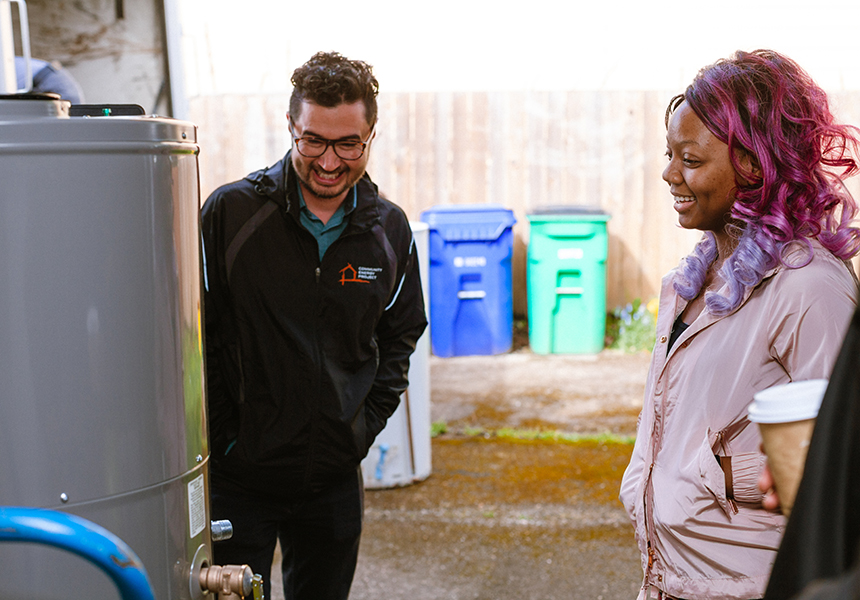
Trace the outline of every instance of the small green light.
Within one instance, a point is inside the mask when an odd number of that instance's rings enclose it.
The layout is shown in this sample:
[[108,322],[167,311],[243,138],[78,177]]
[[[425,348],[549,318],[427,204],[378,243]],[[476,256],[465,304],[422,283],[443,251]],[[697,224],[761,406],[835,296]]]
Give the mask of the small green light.
[[110,116],[111,114],[111,109],[109,108],[103,108],[103,116]]

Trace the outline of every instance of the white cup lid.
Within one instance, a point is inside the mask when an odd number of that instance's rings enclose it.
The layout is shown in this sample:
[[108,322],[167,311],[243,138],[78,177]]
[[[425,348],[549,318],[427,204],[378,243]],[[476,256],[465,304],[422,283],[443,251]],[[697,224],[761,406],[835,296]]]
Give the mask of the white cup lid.
[[783,423],[811,419],[816,417],[828,383],[827,379],[816,379],[795,382],[771,387],[756,393],[748,410],[750,421],[758,423]]

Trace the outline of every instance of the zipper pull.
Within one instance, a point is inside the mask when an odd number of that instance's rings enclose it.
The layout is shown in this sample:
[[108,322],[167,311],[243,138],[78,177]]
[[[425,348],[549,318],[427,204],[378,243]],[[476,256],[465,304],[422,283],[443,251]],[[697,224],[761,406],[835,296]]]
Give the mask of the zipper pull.
[[320,281],[321,270],[318,266],[315,270],[315,278],[317,285]]

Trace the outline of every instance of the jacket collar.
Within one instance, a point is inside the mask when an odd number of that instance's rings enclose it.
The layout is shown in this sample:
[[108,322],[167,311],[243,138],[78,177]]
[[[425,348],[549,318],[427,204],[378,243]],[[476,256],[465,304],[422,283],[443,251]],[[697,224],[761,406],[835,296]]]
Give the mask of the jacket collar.
[[[726,315],[718,316],[709,313],[702,318],[697,319],[678,339],[666,358],[668,359],[682,343],[700,331],[725,318],[737,312],[748,302],[754,291],[767,281],[788,268],[781,260],[777,265],[765,272],[760,282],[754,286],[747,286],[744,292],[742,301],[736,309]],[[674,289],[674,283],[682,271],[682,264],[669,273],[662,283],[661,297],[666,299],[666,306],[660,305],[658,315],[665,310],[667,315],[671,313],[672,317],[667,330],[671,332],[671,325],[689,303],[680,297]],[[811,258],[810,251],[813,255],[824,250],[820,243],[817,239],[809,239],[809,246],[802,242],[792,242],[783,250],[783,260],[790,264],[802,265]],[[718,292],[725,293],[728,284],[724,283]]]
[[[288,213],[299,219],[300,203],[297,197],[297,176],[291,162],[291,150],[279,161],[272,166],[249,174],[245,179],[254,185],[254,190],[259,194],[268,198],[277,204]],[[377,187],[366,172],[357,184],[358,190],[355,210],[351,213],[348,229],[358,228],[364,229],[370,226],[379,219],[379,195]]]

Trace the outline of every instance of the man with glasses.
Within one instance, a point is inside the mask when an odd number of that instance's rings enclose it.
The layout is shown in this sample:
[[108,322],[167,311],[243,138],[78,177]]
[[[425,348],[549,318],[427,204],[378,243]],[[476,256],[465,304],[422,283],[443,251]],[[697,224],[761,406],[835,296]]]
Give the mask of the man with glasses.
[[207,376],[211,455],[211,518],[232,521],[234,537],[214,545],[215,564],[248,564],[265,578],[265,595],[270,595],[269,578],[276,540],[280,540],[285,599],[346,600],[356,565],[363,510],[363,490],[360,462],[398,404],[406,385],[409,358],[426,324],[415,247],[407,217],[400,208],[381,197],[365,170],[375,132],[378,84],[369,65],[331,53],[319,53],[295,71],[288,118],[293,147],[279,163],[215,190],[202,209],[206,282],[205,303]]

